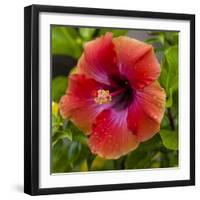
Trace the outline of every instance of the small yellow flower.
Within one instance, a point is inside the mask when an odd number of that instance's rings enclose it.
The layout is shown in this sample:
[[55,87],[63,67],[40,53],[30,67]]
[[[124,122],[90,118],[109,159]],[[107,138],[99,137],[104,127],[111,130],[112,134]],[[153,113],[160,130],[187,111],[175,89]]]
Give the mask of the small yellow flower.
[[52,113],[57,116],[58,112],[58,104],[57,103],[53,101],[52,104]]

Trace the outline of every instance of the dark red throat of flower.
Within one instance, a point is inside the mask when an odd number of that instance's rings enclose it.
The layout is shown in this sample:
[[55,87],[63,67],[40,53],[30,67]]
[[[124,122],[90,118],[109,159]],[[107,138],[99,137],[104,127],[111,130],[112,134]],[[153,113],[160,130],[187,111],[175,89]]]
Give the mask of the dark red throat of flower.
[[120,110],[125,109],[133,102],[135,94],[135,90],[132,88],[127,80],[123,80],[119,79],[117,83],[117,87],[106,89],[98,89],[100,90],[96,91],[96,95],[94,99],[94,100],[96,103],[101,105],[102,104],[112,103],[113,108],[117,109],[115,110]]

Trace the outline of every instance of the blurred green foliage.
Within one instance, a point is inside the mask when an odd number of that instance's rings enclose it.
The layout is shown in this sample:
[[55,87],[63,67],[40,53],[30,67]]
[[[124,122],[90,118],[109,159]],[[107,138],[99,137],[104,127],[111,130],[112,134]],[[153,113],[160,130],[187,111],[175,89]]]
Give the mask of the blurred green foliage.
[[73,28],[67,28],[60,26],[53,26],[52,31],[52,54],[57,55],[68,55],[74,58],[78,58],[81,54],[82,50],[82,47],[79,41],[80,37],[77,31]]
[[166,148],[174,150],[178,150],[178,32],[150,32],[150,35],[154,37],[146,41],[147,42],[159,45],[161,60],[161,73],[159,79],[159,81],[163,88],[165,89],[167,97],[166,104],[166,110],[165,114],[167,117],[168,121],[167,125],[165,124],[160,131],[160,135],[163,142],[163,144]]
[[[148,32],[150,37],[145,42],[152,44],[159,59],[161,64],[161,74],[159,80],[160,83],[165,90],[167,95],[166,108],[165,114],[162,121],[160,133],[155,135],[153,138],[146,142],[141,143],[137,149],[122,157],[116,160],[107,160],[92,154],[87,145],[87,136],[69,120],[64,120],[60,115],[58,108],[58,103],[62,95],[64,95],[67,88],[67,78],[64,76],[55,77],[52,81],[52,113],[51,146],[51,165],[52,173],[69,172],[77,172],[103,170],[141,169],[150,168],[155,168],[178,167],[178,32],[153,32]],[[113,32],[113,36],[116,37],[127,34],[128,30],[117,29],[72,28],[61,26],[52,26],[52,53],[54,56],[59,55],[69,56],[78,60],[82,53],[84,43],[108,32]],[[73,73],[74,69],[70,72]]]
[[67,86],[67,77],[63,76],[58,76],[52,80],[52,99],[54,102],[58,102],[60,98],[64,93],[65,95],[65,93]]

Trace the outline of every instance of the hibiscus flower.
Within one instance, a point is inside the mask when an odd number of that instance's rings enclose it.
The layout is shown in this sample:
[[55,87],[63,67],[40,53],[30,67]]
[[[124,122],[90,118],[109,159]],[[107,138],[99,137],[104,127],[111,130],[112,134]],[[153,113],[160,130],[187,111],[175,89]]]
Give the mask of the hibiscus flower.
[[152,46],[131,38],[124,36],[113,38],[111,33],[106,33],[105,35],[87,43],[84,48],[84,52],[78,62],[77,69],[77,73],[69,76],[68,88],[65,95],[61,99],[59,105],[61,115],[65,118],[72,120],[74,124],[85,132],[88,136],[88,143],[89,147],[93,153],[107,159],[116,159],[124,155],[137,148],[141,142],[148,140],[160,131],[160,124],[164,114],[165,108],[165,93],[159,84],[157,80],[160,74],[160,65],[154,53]]

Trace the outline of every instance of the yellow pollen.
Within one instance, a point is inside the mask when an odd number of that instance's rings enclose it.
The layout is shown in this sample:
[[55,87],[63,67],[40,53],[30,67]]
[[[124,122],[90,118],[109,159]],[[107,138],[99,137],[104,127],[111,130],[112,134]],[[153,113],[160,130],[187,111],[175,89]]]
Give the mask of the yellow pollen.
[[96,103],[101,105],[102,104],[108,103],[112,101],[112,96],[110,94],[109,90],[106,90],[100,89],[97,91],[97,95],[94,99],[94,100]]

